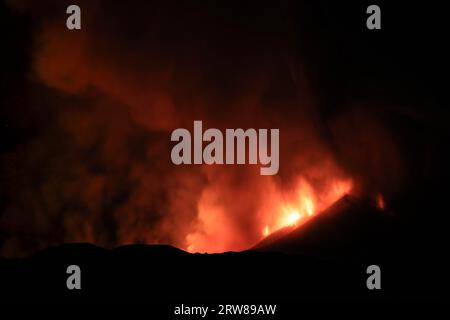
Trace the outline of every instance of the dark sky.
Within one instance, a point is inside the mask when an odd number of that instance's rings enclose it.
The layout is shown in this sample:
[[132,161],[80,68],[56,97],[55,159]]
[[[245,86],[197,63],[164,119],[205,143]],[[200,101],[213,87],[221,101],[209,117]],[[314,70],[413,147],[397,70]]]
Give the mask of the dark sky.
[[[208,4],[203,1],[79,1],[82,11],[82,31],[68,31],[65,27],[65,1],[8,1],[1,8],[2,57],[1,62],[0,253],[13,256],[34,251],[53,243],[84,241],[110,246],[132,242],[167,243],[186,248],[188,239],[199,238],[218,242],[217,249],[242,249],[258,240],[260,219],[273,194],[291,189],[298,176],[307,179],[315,191],[320,192],[330,179],[347,177],[352,179],[359,197],[370,197],[377,192],[384,193],[391,207],[414,235],[425,228],[434,238],[446,220],[445,212],[440,209],[447,191],[447,166],[448,110],[444,95],[446,83],[445,19],[443,10],[437,4],[413,5],[408,2],[377,2],[382,10],[382,30],[370,31],[365,26],[367,1],[244,1],[224,1]],[[262,178],[249,168],[174,167],[170,162],[170,132],[177,127],[191,128],[193,120],[204,120],[210,128],[281,128],[281,172],[270,180]],[[201,207],[215,212],[213,216],[222,226],[218,229],[210,229]]]

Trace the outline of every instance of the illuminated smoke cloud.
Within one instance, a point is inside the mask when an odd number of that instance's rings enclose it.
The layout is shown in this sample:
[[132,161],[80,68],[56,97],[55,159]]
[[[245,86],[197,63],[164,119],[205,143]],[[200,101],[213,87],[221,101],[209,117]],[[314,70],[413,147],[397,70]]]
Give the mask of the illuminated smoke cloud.
[[[81,1],[83,27],[79,32],[65,29],[65,4],[59,1],[8,1],[17,14],[29,15],[33,22],[31,58],[30,104],[36,104],[35,112],[47,116],[46,124],[33,139],[2,158],[4,181],[15,181],[4,188],[8,199],[0,219],[4,255],[13,255],[30,252],[54,243],[86,241],[109,247],[127,243],[167,243],[192,251],[220,251],[245,249],[259,241],[265,229],[281,228],[280,217],[285,206],[297,205],[302,216],[312,200],[315,214],[351,188],[365,190],[367,181],[379,191],[389,184],[382,177],[388,176],[396,182],[400,164],[394,143],[379,121],[369,113],[360,115],[348,108],[346,113],[324,119],[317,107],[315,94],[310,90],[297,44],[299,40],[292,22],[295,18],[288,5],[280,5],[274,16],[281,16],[286,23],[273,22],[274,11],[263,6],[241,9],[241,13],[230,19],[238,10],[232,7],[214,8],[199,2],[180,4],[176,1],[138,1],[125,5],[118,1]],[[200,119],[209,128],[280,128],[280,172],[277,176],[261,177],[256,166],[174,166],[170,160],[170,134],[175,128],[192,126],[193,121]]]

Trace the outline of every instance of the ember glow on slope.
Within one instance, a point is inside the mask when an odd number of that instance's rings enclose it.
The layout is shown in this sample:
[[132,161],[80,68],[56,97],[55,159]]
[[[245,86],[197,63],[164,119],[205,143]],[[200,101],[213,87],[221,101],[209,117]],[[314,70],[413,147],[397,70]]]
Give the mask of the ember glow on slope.
[[280,213],[276,214],[271,224],[268,224],[264,227],[263,236],[287,226],[295,226],[300,224],[308,218],[320,212],[325,209],[343,196],[351,191],[352,184],[351,180],[338,180],[332,181],[328,189],[321,192],[315,192],[305,179],[301,179],[297,190],[298,198],[296,201],[288,202],[282,205],[279,211]]

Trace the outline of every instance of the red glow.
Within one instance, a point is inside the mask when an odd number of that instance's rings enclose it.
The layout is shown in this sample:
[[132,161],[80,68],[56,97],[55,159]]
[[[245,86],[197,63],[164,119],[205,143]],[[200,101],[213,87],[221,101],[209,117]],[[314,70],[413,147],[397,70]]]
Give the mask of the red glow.
[[226,216],[226,209],[217,204],[218,195],[211,190],[205,191],[199,205],[199,219],[202,223],[200,231],[190,232],[187,237],[187,251],[192,252],[221,252],[229,250],[240,250],[249,248],[256,241],[282,228],[289,226],[299,226],[309,218],[321,212],[343,196],[351,191],[353,182],[349,179],[330,178],[321,183],[321,188],[315,187],[305,178],[300,177],[292,190],[284,191],[278,190],[273,183],[266,184],[267,194],[264,198],[264,205],[255,223],[259,225],[260,234],[258,239],[251,240],[239,238],[240,233],[234,231],[233,219]]
[[281,203],[274,217],[270,217],[271,221],[267,226],[272,232],[287,226],[298,225],[303,222],[308,218],[320,212],[325,209],[344,195],[350,192],[352,185],[351,180],[341,180],[335,179],[325,189],[318,192],[314,190],[308,182],[304,179],[301,178],[294,193],[298,196],[292,200]]
[[377,207],[382,210],[384,210],[386,206],[384,198],[382,195],[383,194],[378,193],[380,194],[377,194],[376,201]]

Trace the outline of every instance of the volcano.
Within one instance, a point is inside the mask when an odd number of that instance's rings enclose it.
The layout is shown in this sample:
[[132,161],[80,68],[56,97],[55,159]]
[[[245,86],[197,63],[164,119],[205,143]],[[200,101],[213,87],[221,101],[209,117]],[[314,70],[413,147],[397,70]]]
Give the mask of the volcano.
[[[430,259],[417,260],[417,247],[397,236],[399,230],[396,216],[385,209],[378,208],[374,203],[347,195],[341,198],[327,209],[311,217],[301,225],[283,228],[269,235],[251,249],[240,252],[227,252],[215,254],[190,253],[166,245],[132,245],[119,247],[112,250],[85,244],[68,244],[49,248],[27,258],[17,259],[0,259],[0,296],[21,297],[24,293],[29,297],[88,298],[105,297],[146,297],[162,301],[171,301],[176,297],[188,297],[202,301],[206,299],[264,299],[277,302],[281,299],[348,298],[368,299],[384,297],[422,297],[431,292],[436,296],[443,295],[441,280],[434,264],[429,264]],[[67,265],[78,264],[83,271],[82,290],[78,291],[67,290],[65,286]],[[366,289],[367,267],[373,264],[379,265],[383,271],[382,290],[375,292]],[[420,281],[414,276],[425,271],[428,276]],[[446,267],[440,266],[441,272]]]
[[264,252],[280,252],[290,254],[319,255],[326,258],[347,257],[363,257],[386,254],[392,250],[392,243],[396,243],[394,230],[397,223],[394,213],[381,209],[368,200],[363,200],[349,195],[345,195],[328,208],[319,214],[312,217],[307,221],[299,226],[295,227],[290,226],[279,230],[268,236],[254,246],[252,250]]

